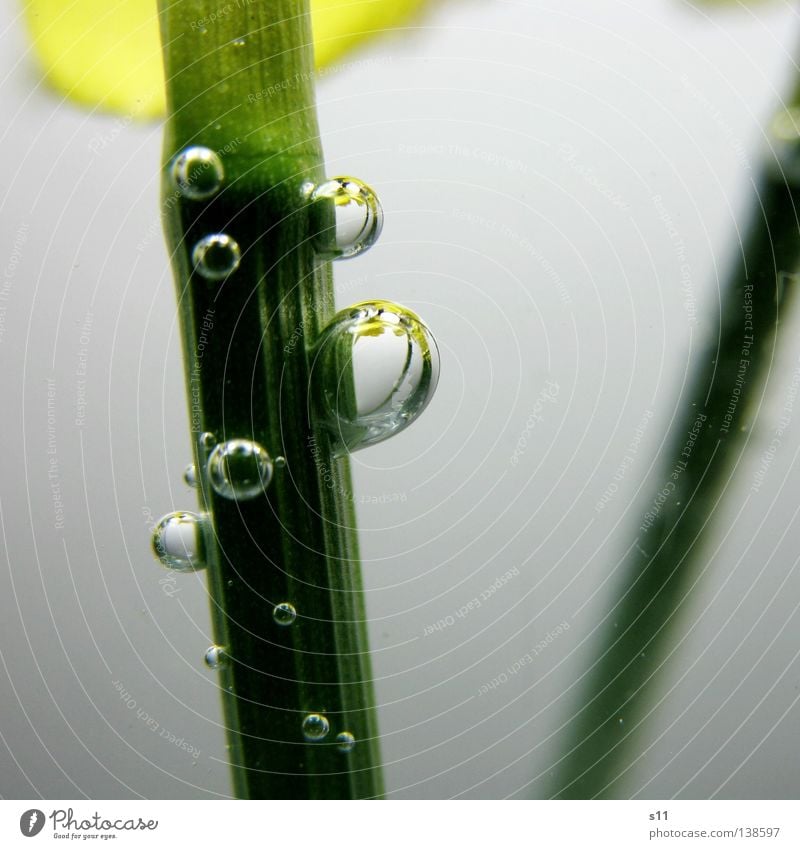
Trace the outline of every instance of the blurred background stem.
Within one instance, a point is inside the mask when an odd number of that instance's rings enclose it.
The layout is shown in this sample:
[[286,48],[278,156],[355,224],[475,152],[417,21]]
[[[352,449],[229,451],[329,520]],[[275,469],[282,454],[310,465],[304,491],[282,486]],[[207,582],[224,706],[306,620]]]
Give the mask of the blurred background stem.
[[[687,393],[679,399],[680,409],[659,473],[640,513],[636,538],[622,567],[616,602],[606,615],[598,651],[582,685],[583,695],[565,731],[566,753],[557,764],[550,795],[560,798],[620,797],[621,783],[641,748],[652,688],[672,647],[687,621],[683,614],[692,603],[692,593],[721,502],[735,475],[763,401],[767,395],[782,316],[788,308],[800,262],[799,191],[797,187],[797,114],[791,107],[776,118],[778,155],[766,162],[753,186],[754,208],[727,283],[722,289],[712,335]],[[791,102],[800,103],[799,91]]]

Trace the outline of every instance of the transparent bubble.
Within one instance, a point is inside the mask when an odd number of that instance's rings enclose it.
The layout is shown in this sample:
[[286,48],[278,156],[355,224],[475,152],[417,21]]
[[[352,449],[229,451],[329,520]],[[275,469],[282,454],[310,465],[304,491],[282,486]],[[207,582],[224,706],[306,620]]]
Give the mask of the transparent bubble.
[[297,612],[294,606],[288,602],[282,602],[275,606],[273,613],[273,618],[276,624],[284,627],[292,625],[295,621],[297,617]]
[[199,438],[200,444],[204,449],[209,450],[213,449],[217,443],[217,440],[215,434],[208,432],[203,432]]
[[355,747],[355,737],[350,731],[343,731],[336,736],[337,747],[340,752],[349,753]]
[[207,667],[211,669],[218,669],[227,663],[227,656],[224,647],[217,645],[212,645],[207,650],[204,656],[204,661]]
[[194,247],[192,253],[192,261],[198,273],[209,280],[216,281],[224,279],[237,269],[241,260],[241,252],[239,246],[235,240],[226,234],[214,234],[202,238]]
[[198,482],[195,465],[192,463],[187,465],[183,473],[184,482],[190,487],[195,488],[198,486]]
[[308,714],[303,720],[302,725],[303,736],[310,741],[318,741],[324,739],[329,732],[330,728],[328,720],[323,714]]
[[224,171],[222,162],[217,154],[211,149],[200,146],[192,146],[179,153],[173,160],[170,171],[171,178],[178,191],[185,197],[192,200],[205,200],[214,195],[221,187],[224,181]]
[[272,477],[273,467],[270,456],[263,447],[254,441],[243,439],[233,439],[217,445],[211,453],[208,462],[208,474],[212,487],[219,495],[232,500],[253,499],[267,489]]
[[380,442],[403,430],[419,416],[434,395],[439,375],[439,355],[434,337],[418,316],[408,309],[390,302],[376,301],[357,304],[337,314],[321,335],[316,347],[312,371],[312,389],[322,421],[333,433],[342,449],[352,451]]
[[314,217],[315,246],[319,255],[327,259],[344,259],[352,257],[369,249],[379,238],[383,224],[383,211],[376,193],[362,181],[351,177],[335,177],[314,188],[310,195],[316,213]]
[[203,519],[196,514],[188,512],[174,512],[161,518],[154,528],[152,536],[152,546],[157,558],[165,567],[179,571],[190,572],[205,568],[204,527]]

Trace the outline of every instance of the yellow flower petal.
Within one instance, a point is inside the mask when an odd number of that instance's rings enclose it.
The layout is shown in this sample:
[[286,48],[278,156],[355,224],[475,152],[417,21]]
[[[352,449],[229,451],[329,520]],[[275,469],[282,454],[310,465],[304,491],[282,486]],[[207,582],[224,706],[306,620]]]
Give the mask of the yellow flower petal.
[[[134,118],[146,119],[162,114],[164,109],[164,90],[156,5],[154,0],[44,0],[25,0],[25,13],[36,53],[49,83],[66,96],[85,105],[118,112]],[[357,44],[401,23],[427,1],[423,0],[311,0],[317,67],[329,66]],[[219,0],[220,10],[236,0]]]
[[316,63],[318,68],[327,67],[362,41],[371,38],[399,25],[410,18],[427,0],[311,0],[311,6],[315,46]]

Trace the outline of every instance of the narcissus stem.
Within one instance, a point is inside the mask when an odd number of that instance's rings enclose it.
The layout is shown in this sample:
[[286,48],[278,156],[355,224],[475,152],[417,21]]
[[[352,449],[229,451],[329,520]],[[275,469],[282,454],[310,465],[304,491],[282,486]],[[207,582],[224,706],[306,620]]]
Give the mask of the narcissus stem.
[[795,174],[788,176],[772,161],[755,184],[757,204],[728,285],[723,289],[716,327],[689,392],[680,400],[681,407],[662,471],[641,515],[641,523],[621,575],[620,596],[607,615],[596,658],[586,678],[578,712],[568,728],[566,755],[559,763],[551,793],[560,798],[619,797],[619,783],[636,761],[636,746],[650,703],[651,688],[685,617],[681,614],[691,602],[691,590],[707,548],[705,543],[722,498],[745,449],[745,436],[765,395],[776,346],[776,334],[800,265],[800,193]]
[[[334,310],[330,264],[321,262],[313,250],[307,186],[324,178],[314,99],[312,46],[307,0],[253,0],[221,6],[217,0],[159,0],[167,86],[163,195],[166,235],[173,262],[184,345],[195,459],[203,512],[208,514],[206,556],[215,638],[222,660],[219,671],[236,795],[247,798],[355,798],[380,796],[382,787],[359,561],[347,457],[334,458],[329,434],[313,420],[309,375],[313,344]],[[215,447],[233,439],[257,443],[273,458],[282,457],[263,493],[241,497],[221,494],[209,478],[208,460]],[[297,616],[281,615],[280,604],[292,605]],[[225,468],[235,477],[235,462]]]

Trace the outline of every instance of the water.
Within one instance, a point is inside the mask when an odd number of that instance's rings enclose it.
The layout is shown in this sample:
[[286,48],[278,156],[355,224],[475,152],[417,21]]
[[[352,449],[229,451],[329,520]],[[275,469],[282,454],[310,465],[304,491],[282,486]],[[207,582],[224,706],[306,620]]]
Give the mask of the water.
[[275,606],[273,613],[273,618],[276,624],[284,627],[292,625],[295,621],[297,617],[297,612],[294,606],[288,602],[283,602]]
[[157,558],[165,567],[179,571],[190,572],[205,568],[204,537],[204,523],[202,518],[196,514],[188,512],[174,512],[161,518],[154,528],[152,536],[152,546]]
[[351,177],[335,177],[314,188],[309,195],[317,211],[315,222],[315,246],[318,254],[325,259],[347,259],[368,250],[379,238],[383,224],[383,211],[376,193],[366,183]]
[[187,465],[184,471],[183,477],[185,482],[189,487],[194,488],[198,487],[198,482],[195,465],[192,463]]
[[302,725],[303,736],[308,740],[316,742],[325,738],[329,732],[330,728],[328,720],[323,714],[308,714],[303,720]]
[[204,661],[207,667],[211,669],[218,669],[227,663],[227,656],[224,647],[215,644],[208,648],[204,656]]
[[314,393],[322,420],[333,433],[341,448],[348,451],[354,451],[387,439],[410,425],[422,412],[434,395],[439,375],[439,355],[435,340],[430,331],[414,312],[391,302],[375,301],[357,304],[337,314],[321,335],[316,347],[312,373]]
[[270,456],[262,446],[256,442],[244,439],[233,439],[217,445],[211,453],[208,462],[208,474],[212,487],[219,495],[232,500],[240,500],[254,498],[266,490],[272,478],[273,466]]
[[200,146],[188,147],[174,158],[170,170],[170,175],[173,183],[180,194],[191,200],[205,200],[217,193],[224,183],[224,172],[223,165],[218,155],[211,149]]
[[343,731],[336,736],[337,748],[340,752],[349,753],[355,747],[355,737],[350,731]]
[[221,233],[207,236],[198,241],[192,251],[192,261],[197,272],[208,280],[217,281],[224,279],[237,269],[241,260],[241,251],[236,241],[227,234]]

